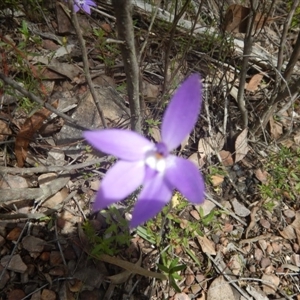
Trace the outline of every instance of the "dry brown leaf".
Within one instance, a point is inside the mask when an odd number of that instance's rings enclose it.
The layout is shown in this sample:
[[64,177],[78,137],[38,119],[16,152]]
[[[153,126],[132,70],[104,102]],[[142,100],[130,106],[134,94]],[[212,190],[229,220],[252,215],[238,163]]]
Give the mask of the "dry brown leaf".
[[269,122],[270,124],[270,129],[271,137],[276,140],[281,136],[283,132],[283,128],[282,124],[276,121],[275,121],[273,117],[271,117]]
[[201,247],[203,252],[208,254],[211,255],[216,255],[215,246],[213,242],[209,240],[206,236],[201,237],[200,235],[197,235],[197,238],[199,243]]
[[279,232],[285,239],[292,240],[296,238],[296,233],[295,235],[294,229],[292,225],[290,225],[286,226],[281,232],[279,229]]
[[300,211],[297,211],[295,215],[295,219],[291,225],[295,228],[300,229]]
[[197,210],[192,210],[190,212],[191,216],[193,216],[193,218],[197,219],[195,220],[200,220],[200,216]]
[[[16,137],[15,146],[15,154],[17,159],[17,163],[18,167],[23,167],[27,156],[27,152],[29,143],[32,139],[35,133],[40,129],[43,124],[44,121],[50,116],[51,112],[45,108],[42,108],[37,112],[25,121],[19,132]],[[51,105],[54,107],[57,108],[58,103],[57,101]]]
[[244,158],[247,154],[249,150],[247,137],[248,131],[248,130],[246,127],[238,136],[235,142],[235,161],[236,163]]
[[263,285],[263,290],[267,295],[274,294],[275,294],[276,291],[279,285],[280,281],[279,277],[273,274],[264,274],[261,279],[266,282]]
[[293,138],[295,143],[295,144],[299,146],[300,144],[300,132],[299,132],[295,134]]
[[263,78],[263,74],[259,73],[260,74],[255,74],[250,80],[248,84],[247,84],[245,88],[246,88],[246,90],[253,92],[257,90],[259,85],[261,82]]
[[198,153],[196,152],[194,153],[188,157],[188,161],[189,160],[195,164],[197,168],[201,168],[203,167],[205,163],[204,159],[200,158]]
[[176,295],[175,293],[174,300],[190,300],[190,298],[187,294],[183,293],[177,293]]
[[2,120],[0,120],[0,141],[2,141],[6,140],[11,133],[12,133],[9,127],[8,123]]
[[211,178],[212,185],[215,187],[219,186],[223,183],[224,179],[224,176],[222,175],[212,175]]
[[236,299],[233,293],[233,291],[229,283],[225,280],[223,276],[219,276],[213,281],[208,290],[207,295],[207,300],[220,300],[218,299],[234,300]]
[[268,179],[268,173],[266,171],[262,171],[260,168],[255,170],[255,175],[257,179],[263,183],[266,183]]
[[221,150],[219,153],[220,156],[222,160],[223,165],[226,166],[232,166],[234,163],[232,156],[230,152],[225,150]]
[[147,81],[143,81],[143,94],[145,102],[156,103],[161,89],[161,86],[159,85],[154,85],[150,83]]
[[217,133],[217,134],[211,137],[201,138],[198,143],[198,151],[202,159],[205,158],[205,157],[220,151],[224,146],[225,140],[224,136],[220,133]]
[[235,254],[231,257],[230,264],[229,262],[230,269],[234,275],[240,275],[242,273],[243,267],[245,263],[243,258],[242,258],[240,254]]
[[[228,7],[225,16],[224,22],[222,25],[222,29],[228,32],[231,32],[246,33],[249,18],[249,14],[251,14],[252,13],[250,8],[242,6],[243,5],[233,4]],[[265,24],[270,22],[274,20],[274,18],[269,18],[266,16],[259,13],[256,13],[253,29],[253,31],[255,31],[261,28]]]

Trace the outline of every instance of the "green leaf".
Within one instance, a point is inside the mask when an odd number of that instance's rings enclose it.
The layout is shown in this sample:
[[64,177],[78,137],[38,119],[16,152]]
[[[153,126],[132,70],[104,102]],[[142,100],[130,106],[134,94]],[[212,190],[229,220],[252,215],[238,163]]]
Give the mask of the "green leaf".
[[178,286],[174,278],[172,277],[170,277],[170,282],[171,286],[175,289],[176,292],[180,293],[181,291],[181,290]]
[[184,270],[186,267],[186,265],[180,265],[170,268],[170,273],[173,273]]
[[159,264],[157,264],[158,268],[162,271],[168,274],[169,274],[169,268],[166,267],[166,266]]

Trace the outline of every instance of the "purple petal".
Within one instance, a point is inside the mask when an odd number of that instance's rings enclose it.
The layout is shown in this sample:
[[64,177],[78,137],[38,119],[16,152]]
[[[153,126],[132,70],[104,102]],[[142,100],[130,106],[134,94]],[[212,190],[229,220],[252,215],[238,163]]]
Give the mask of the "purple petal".
[[87,14],[91,14],[91,10],[89,5],[85,4],[83,4],[82,8]]
[[74,4],[73,9],[74,7],[74,12],[77,13],[79,11],[80,7],[76,4]]
[[118,161],[107,173],[102,181],[95,200],[93,207],[95,211],[102,209],[116,202],[121,201],[137,189],[142,183],[144,179],[145,173],[145,167],[143,162],[136,162]]
[[97,6],[95,2],[91,0],[86,0],[86,3],[84,4],[91,6],[95,6],[96,7]]
[[168,158],[168,164],[167,169],[165,175],[166,180],[175,188],[182,194],[191,202],[197,204],[204,202],[204,195],[205,187],[203,178],[201,174],[198,169],[192,162],[182,158],[171,155]]
[[127,130],[109,129],[94,131],[87,131],[83,133],[84,137],[92,146],[101,151],[115,156],[125,160],[134,161],[140,160],[144,159],[146,152],[150,150],[154,149],[155,145],[145,138],[137,133],[132,131]]
[[167,146],[170,151],[178,147],[184,139],[191,131],[195,125],[200,111],[202,97],[200,76],[198,74],[194,74],[187,78],[183,83],[176,91],[169,104],[165,112],[163,119],[161,130],[162,140]]
[[170,188],[166,183],[163,176],[157,175],[151,180],[145,183],[134,209],[132,219],[130,225],[131,228],[136,227],[141,224],[145,222],[153,217],[162,210],[162,209],[168,202],[171,198],[172,194],[172,190]]

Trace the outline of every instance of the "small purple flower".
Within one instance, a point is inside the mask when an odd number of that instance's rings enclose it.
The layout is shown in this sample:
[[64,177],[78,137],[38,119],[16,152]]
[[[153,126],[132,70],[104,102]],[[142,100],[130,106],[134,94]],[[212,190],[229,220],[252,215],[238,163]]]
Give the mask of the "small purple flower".
[[96,6],[95,2],[91,0],[74,0],[74,11],[77,12],[81,9],[84,10],[87,14],[91,14],[91,11],[90,6]]
[[108,171],[100,186],[94,205],[94,210],[100,210],[114,203],[124,199],[142,185],[143,187],[133,212],[131,227],[135,227],[153,217],[168,203],[172,196],[172,192],[175,188],[190,201],[198,204],[204,202],[204,180],[197,167],[189,160],[170,154],[172,150],[176,149],[193,128],[197,120],[201,105],[201,83],[199,75],[195,74],[189,77],[177,90],[166,110],[163,119],[161,129],[162,142],[155,144],[136,132],[127,130],[111,129],[84,132],[85,139],[95,148],[120,158],[118,162]]

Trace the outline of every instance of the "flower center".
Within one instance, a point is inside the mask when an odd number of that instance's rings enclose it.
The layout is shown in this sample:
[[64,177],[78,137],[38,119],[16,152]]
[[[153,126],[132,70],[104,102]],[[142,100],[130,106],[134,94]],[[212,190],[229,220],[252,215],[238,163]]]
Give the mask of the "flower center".
[[150,167],[152,169],[158,172],[162,172],[165,170],[166,166],[166,158],[168,154],[167,147],[162,143],[157,143],[154,150],[150,151],[146,154],[145,161],[146,165]]

